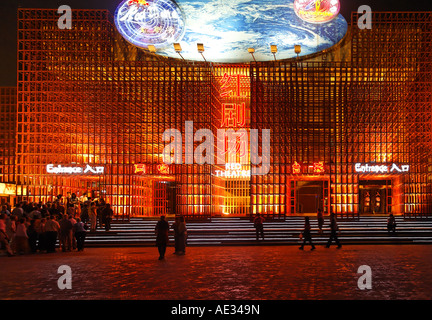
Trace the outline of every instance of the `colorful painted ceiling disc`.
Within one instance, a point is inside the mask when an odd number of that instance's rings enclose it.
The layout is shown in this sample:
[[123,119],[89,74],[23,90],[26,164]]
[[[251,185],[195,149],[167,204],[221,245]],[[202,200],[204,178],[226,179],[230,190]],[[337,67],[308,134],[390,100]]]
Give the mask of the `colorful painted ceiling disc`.
[[181,40],[185,32],[185,24],[182,12],[178,6],[173,1],[167,0],[124,0],[118,7],[114,16],[115,25],[122,36],[130,43],[141,48],[146,48],[150,45],[154,45],[158,49],[165,48],[173,43]]

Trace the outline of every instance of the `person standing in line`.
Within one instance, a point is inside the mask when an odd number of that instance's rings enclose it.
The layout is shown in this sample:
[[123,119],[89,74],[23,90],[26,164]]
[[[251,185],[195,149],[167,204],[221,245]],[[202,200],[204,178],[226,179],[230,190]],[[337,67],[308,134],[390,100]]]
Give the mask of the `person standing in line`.
[[167,221],[165,220],[165,216],[161,216],[160,220],[156,225],[155,229],[156,235],[156,244],[158,248],[159,254],[159,260],[163,260],[165,255],[167,244],[168,246],[169,239],[168,235],[169,229],[169,225]]
[[264,240],[264,236],[263,223],[265,219],[262,217],[261,216],[258,212],[254,220],[254,226],[256,230],[256,239],[258,242],[259,238],[260,233],[263,241]]
[[17,228],[15,239],[15,249],[17,254],[24,254],[29,252],[29,245],[28,241],[27,228],[25,222],[26,222],[25,218],[21,218],[18,223]]
[[37,248],[38,234],[36,227],[36,219],[32,219],[30,222],[30,226],[27,228],[28,242],[30,248],[30,252],[32,253],[36,253],[37,252]]
[[185,253],[186,244],[187,234],[187,230],[185,220],[183,216],[182,215],[179,219],[178,232],[178,254],[180,255],[184,255]]
[[60,225],[60,237],[62,250],[63,252],[70,251],[71,251],[72,247],[72,242],[71,235],[73,227],[73,223],[69,220],[67,215],[65,214],[59,223]]
[[38,234],[38,248],[39,252],[42,252],[46,250],[46,245],[45,228],[46,218],[42,218],[39,225],[36,229],[36,230]]
[[339,228],[334,213],[331,213],[330,216],[330,230],[331,232],[330,237],[327,243],[326,248],[329,248],[332,242],[332,240],[335,240],[336,245],[337,243],[337,247],[339,250],[342,246],[339,241],[338,236]]
[[111,221],[114,214],[113,209],[112,211],[111,205],[107,203],[103,208],[102,211],[102,217],[103,223],[105,227],[105,231],[109,231],[111,227]]
[[97,223],[97,210],[96,203],[92,201],[91,206],[89,206],[89,214],[90,226],[90,230],[91,232],[95,232],[96,231]]
[[56,243],[57,239],[58,233],[60,230],[60,226],[58,222],[55,219],[53,215],[51,215],[48,219],[47,217],[47,221],[45,224],[45,232],[46,236],[45,237],[46,241],[47,253],[51,253],[55,252]]
[[171,226],[174,232],[174,248],[175,250],[173,254],[178,254],[179,252],[179,230],[178,232],[179,224],[180,222],[179,217],[175,217],[175,221]]
[[74,232],[77,244],[77,251],[83,251],[84,249],[86,233],[86,227],[84,223],[82,222],[80,218],[77,218],[76,223],[74,226]]
[[72,228],[70,232],[71,244],[73,250],[77,249],[76,240],[73,227],[77,222],[73,215],[69,215],[68,218],[72,225]]
[[13,252],[9,244],[10,239],[6,231],[5,214],[1,214],[0,217],[0,246],[4,248],[6,250],[7,254],[9,257],[14,256]]
[[309,242],[311,246],[311,250],[315,250],[315,247],[313,243],[312,244],[311,231],[311,227],[309,217],[305,217],[305,222],[304,229],[302,233],[303,237],[303,242],[301,246],[299,248],[300,250],[304,250],[304,246],[306,245],[306,242]]
[[10,216],[11,214],[9,210],[8,209],[7,205],[3,205],[0,214],[5,214],[6,216]]
[[323,232],[322,227],[323,229],[324,222],[324,218],[322,209],[318,209],[317,218],[318,224],[319,234],[322,234]]
[[22,216],[24,212],[23,207],[22,209],[23,204],[21,202],[17,204],[16,207],[12,210],[11,214],[14,216],[18,217],[19,220]]

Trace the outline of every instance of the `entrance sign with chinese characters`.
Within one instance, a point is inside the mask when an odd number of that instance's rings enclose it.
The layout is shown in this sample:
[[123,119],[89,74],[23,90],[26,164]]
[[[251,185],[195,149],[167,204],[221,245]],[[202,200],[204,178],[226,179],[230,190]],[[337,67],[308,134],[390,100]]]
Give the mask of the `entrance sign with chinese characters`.
[[47,173],[54,174],[103,174],[105,168],[102,166],[94,166],[94,167],[88,164],[84,166],[64,166],[60,165],[54,166],[54,164],[48,164],[46,167]]
[[405,173],[409,172],[410,166],[405,164],[403,165],[398,164],[394,163],[390,164],[368,164],[356,163],[354,167],[355,172],[360,173],[394,173]]
[[221,128],[240,128],[246,126],[246,114],[247,108],[246,103],[249,101],[247,92],[250,91],[248,80],[245,74],[229,74],[225,72],[220,82],[220,97],[222,105],[221,120]]
[[225,146],[219,152],[224,156],[227,163],[244,162],[240,159],[248,158],[249,154],[247,135],[247,129],[249,125],[250,91],[250,83],[247,70],[243,70],[236,68],[222,68],[217,78],[220,87],[219,98],[221,104],[220,115],[220,123],[219,128],[227,133],[224,139]]

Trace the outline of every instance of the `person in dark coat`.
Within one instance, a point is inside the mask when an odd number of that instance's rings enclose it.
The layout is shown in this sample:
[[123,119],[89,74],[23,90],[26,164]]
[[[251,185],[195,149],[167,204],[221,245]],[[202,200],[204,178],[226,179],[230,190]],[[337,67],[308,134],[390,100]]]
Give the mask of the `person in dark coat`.
[[334,239],[338,249],[342,247],[342,246],[339,241],[338,236],[339,227],[338,227],[335,215],[333,214],[335,213],[331,213],[330,218],[330,230],[331,232],[330,237],[327,243],[326,248],[329,248],[333,239]]
[[28,240],[30,248],[30,252],[32,253],[36,253],[37,251],[37,247],[38,235],[35,224],[37,220],[33,219],[30,221],[30,225],[27,229]]
[[179,219],[178,232],[178,254],[180,255],[184,255],[186,250],[187,232],[187,230],[185,220],[183,216],[182,215]]
[[259,235],[261,235],[263,241],[264,239],[264,234],[263,225],[264,219],[258,212],[254,220],[254,226],[256,230],[256,238],[257,242],[259,239]]
[[175,250],[173,254],[178,254],[179,252],[179,242],[178,229],[180,221],[180,217],[175,217],[175,221],[172,225],[171,228],[173,229],[174,233],[174,240],[175,244],[174,246]]
[[315,247],[313,243],[312,244],[311,231],[311,227],[309,219],[309,217],[305,217],[305,222],[304,229],[302,233],[303,237],[303,242],[299,249],[302,250],[303,250],[306,243],[307,242],[309,242],[312,248],[311,249],[311,250],[315,250]]
[[396,230],[396,221],[394,216],[392,215],[394,214],[390,214],[388,219],[387,222],[387,226],[388,232],[395,232]]
[[106,231],[109,231],[111,227],[111,224],[112,218],[114,214],[110,204],[105,204],[105,205],[102,211],[103,222]]
[[165,259],[164,258],[167,246],[169,241],[168,235],[169,229],[169,225],[167,221],[165,220],[165,216],[161,216],[160,220],[156,225],[155,229],[156,235],[156,246],[158,247],[159,255],[159,260]]

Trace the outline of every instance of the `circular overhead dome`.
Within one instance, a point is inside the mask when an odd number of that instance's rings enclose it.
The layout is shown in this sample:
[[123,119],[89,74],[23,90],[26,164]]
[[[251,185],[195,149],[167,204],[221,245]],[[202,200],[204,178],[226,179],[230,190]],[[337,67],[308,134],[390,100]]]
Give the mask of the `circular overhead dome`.
[[[116,12],[115,18],[118,22],[121,5],[129,5],[121,14],[136,22],[128,31],[139,34],[127,37],[117,25],[119,32],[130,42],[142,48],[148,48],[148,45],[155,45],[158,54],[179,59],[178,53],[174,50],[173,43],[180,43],[182,58],[189,60],[203,60],[197,49],[197,43],[203,44],[205,50],[203,54],[207,61],[223,63],[243,63],[254,60],[248,51],[249,47],[254,49],[254,58],[258,61],[274,60],[274,56],[270,49],[271,44],[277,46],[276,60],[296,57],[294,50],[295,45],[301,45],[301,55],[306,55],[322,51],[331,47],[340,41],[347,32],[348,26],[346,21],[341,15],[336,13],[330,21],[315,23],[306,21],[297,15],[294,9],[294,0],[176,0],[130,0],[122,2]],[[340,9],[338,0],[301,0],[302,9],[322,10],[326,9],[334,11],[334,1],[337,1],[337,13]],[[158,14],[150,15],[151,7],[161,7]],[[157,17],[150,26],[149,20],[141,20],[147,17]],[[143,31],[159,40],[140,35]],[[140,37],[145,40],[137,44],[132,41]],[[134,16],[128,10],[133,10]],[[328,13],[322,15],[329,17]]]

